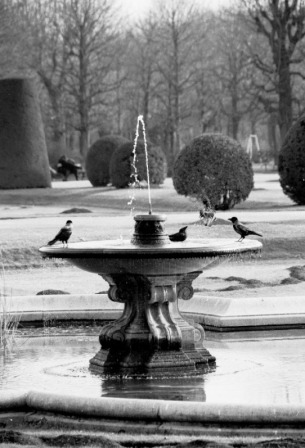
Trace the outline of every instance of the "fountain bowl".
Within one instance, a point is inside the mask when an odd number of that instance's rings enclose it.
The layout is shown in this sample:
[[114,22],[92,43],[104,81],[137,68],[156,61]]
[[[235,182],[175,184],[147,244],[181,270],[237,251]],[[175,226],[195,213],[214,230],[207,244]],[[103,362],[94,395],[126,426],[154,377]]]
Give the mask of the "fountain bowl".
[[155,246],[144,245],[140,246],[135,245],[129,241],[120,239],[114,240],[95,241],[72,243],[67,247],[55,246],[47,246],[39,249],[42,255],[49,258],[59,258],[66,259],[72,264],[86,271],[98,274],[121,274],[126,273],[142,275],[160,275],[164,274],[179,275],[205,270],[210,265],[232,258],[236,258],[261,252],[262,243],[255,240],[247,240],[241,243],[231,239],[194,239],[183,242],[170,242],[166,244]]
[[194,293],[192,282],[204,271],[224,260],[231,258],[259,252],[262,246],[260,242],[253,240],[238,242],[228,239],[211,239],[189,240],[182,242],[171,242],[163,227],[165,215],[137,215],[134,233],[130,241],[124,240],[112,240],[71,243],[69,247],[51,246],[39,248],[44,257],[66,259],[81,269],[100,275],[109,283],[108,298],[113,301],[124,303],[124,310],[120,318],[102,327],[100,338],[101,349],[90,361],[92,370],[107,376],[142,377],[177,377],[199,375],[211,368],[215,368],[215,357],[203,347],[204,331],[201,326],[185,320],[180,314],[178,304],[179,300],[190,300]]

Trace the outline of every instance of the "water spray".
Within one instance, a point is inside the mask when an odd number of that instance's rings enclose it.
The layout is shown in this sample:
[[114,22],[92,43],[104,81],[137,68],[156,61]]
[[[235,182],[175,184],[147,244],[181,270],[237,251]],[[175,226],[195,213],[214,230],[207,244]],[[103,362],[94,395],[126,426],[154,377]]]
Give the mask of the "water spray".
[[[137,119],[137,123],[136,127],[134,143],[132,152],[133,156],[132,164],[134,171],[134,180],[133,185],[140,184],[138,177],[138,171],[136,165],[136,149],[139,136],[139,130],[140,122],[142,125],[143,139],[144,143],[145,159],[147,175],[148,196],[149,208],[149,214],[152,215],[152,204],[151,199],[150,180],[149,172],[148,157],[148,151],[146,135],[146,130],[143,115],[139,115]],[[131,205],[134,199],[134,194],[128,204]]]

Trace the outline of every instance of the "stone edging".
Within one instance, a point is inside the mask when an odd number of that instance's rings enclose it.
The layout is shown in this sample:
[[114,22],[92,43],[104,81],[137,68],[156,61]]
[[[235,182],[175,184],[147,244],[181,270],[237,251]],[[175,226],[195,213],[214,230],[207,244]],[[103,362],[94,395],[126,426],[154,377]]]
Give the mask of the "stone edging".
[[[179,308],[186,318],[191,318],[196,322],[202,324],[204,328],[214,331],[227,331],[284,328],[305,327],[305,302],[303,296],[277,297],[249,297],[245,298],[237,297],[211,297],[198,293],[190,301],[179,301]],[[91,295],[57,295],[35,296],[19,296],[7,298],[7,310],[10,314],[18,316],[21,322],[28,322],[58,320],[108,320],[118,318],[123,310],[123,304],[111,301],[106,294],[93,294]]]
[[81,417],[98,417],[131,420],[142,420],[166,422],[209,423],[267,424],[277,425],[305,423],[305,407],[298,405],[250,405],[211,404],[195,402],[188,402],[157,400],[150,400],[92,397],[56,394],[33,390],[26,392],[9,391],[0,393],[0,411],[17,410],[40,411],[73,415]]

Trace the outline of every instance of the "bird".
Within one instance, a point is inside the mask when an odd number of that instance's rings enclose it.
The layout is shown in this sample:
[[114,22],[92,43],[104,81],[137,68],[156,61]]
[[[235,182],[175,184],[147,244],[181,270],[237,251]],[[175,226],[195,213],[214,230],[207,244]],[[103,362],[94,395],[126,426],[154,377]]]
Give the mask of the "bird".
[[187,236],[186,230],[188,226],[186,226],[182,228],[176,233],[169,235],[169,239],[174,242],[181,242],[186,240]]
[[212,225],[217,218],[216,219],[215,213],[212,209],[206,210],[200,209],[199,212],[200,219],[204,224],[206,226],[212,226]]
[[262,235],[256,232],[251,230],[247,227],[241,223],[239,222],[237,217],[233,217],[228,219],[233,223],[233,227],[236,233],[237,232],[240,236],[240,237],[238,241],[243,241],[243,239],[247,236],[252,235],[256,235],[262,237]]
[[59,232],[57,234],[52,240],[48,242],[49,247],[50,246],[54,244],[58,241],[61,241],[65,246],[65,244],[68,245],[68,241],[72,233],[72,222],[71,220],[67,220],[65,226],[61,228]]

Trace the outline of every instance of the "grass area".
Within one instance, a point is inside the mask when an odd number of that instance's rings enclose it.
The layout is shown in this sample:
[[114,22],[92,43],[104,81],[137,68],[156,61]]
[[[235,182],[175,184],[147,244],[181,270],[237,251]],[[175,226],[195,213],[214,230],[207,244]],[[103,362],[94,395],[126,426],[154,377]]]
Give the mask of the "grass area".
[[[73,188],[63,188],[20,190],[2,190],[0,200],[2,205],[37,206],[53,206],[72,207],[97,208],[110,209],[124,211],[129,211],[131,206],[128,204],[133,196],[135,205],[139,211],[148,211],[148,193],[147,188],[141,188],[134,189],[130,188],[122,189],[117,189],[113,187],[97,187],[93,188],[88,181],[75,183]],[[189,211],[196,210],[196,205],[187,198],[177,194],[173,188],[171,179],[167,179],[164,185],[152,189],[153,202],[154,208],[160,212],[166,212]]]
[[[111,187],[95,188],[91,187],[88,182],[57,183],[52,189],[1,190],[0,209],[5,211],[12,207],[21,207],[20,216],[25,219],[0,219],[0,243],[2,251],[2,261],[5,269],[39,268],[45,265],[38,252],[38,247],[45,245],[64,223],[69,215],[61,215],[62,211],[73,207],[94,208],[94,214],[86,213],[71,216],[76,225],[70,241],[111,239],[123,237],[129,239],[133,229],[133,221],[130,216],[130,206],[128,202],[134,193],[135,199],[136,213],[147,212],[147,189],[128,189],[118,190]],[[265,212],[264,219],[248,223],[252,228],[263,235],[263,248],[262,259],[266,260],[285,259],[305,259],[305,227],[301,219],[292,219],[288,221],[268,220]],[[237,238],[230,223],[224,219],[219,219],[216,225],[209,228],[193,224],[198,218],[198,205],[187,198],[178,195],[174,190],[171,179],[167,179],[164,185],[152,190],[153,212],[177,212],[185,214],[183,225],[189,224],[189,238]],[[255,187],[248,200],[227,213],[239,216],[242,211],[257,211],[257,217],[261,211],[272,210],[303,211],[304,207],[295,206],[282,192],[275,173],[258,174],[255,180]],[[46,218],[40,217],[28,218],[29,205],[32,214],[36,207],[43,206]],[[58,211],[52,218],[47,218],[50,207],[56,207]],[[167,224],[165,229],[170,233],[177,230],[178,224],[174,227]]]
[[[13,205],[25,208],[31,206],[57,207],[68,208],[75,207],[129,212],[131,207],[129,203],[131,198],[134,197],[133,205],[140,211],[148,212],[148,193],[147,188],[133,188],[117,189],[110,186],[93,188],[88,181],[55,182],[54,188],[42,189],[1,190],[0,204],[9,206]],[[284,195],[279,185],[278,176],[273,174],[258,174],[255,183],[255,187],[246,201],[236,206],[235,210],[244,210],[292,207],[296,207],[290,199]],[[198,210],[198,204],[186,197],[177,194],[173,186],[172,179],[167,178],[162,186],[151,188],[152,203],[154,212],[185,212]],[[297,208],[304,211],[305,207]]]

